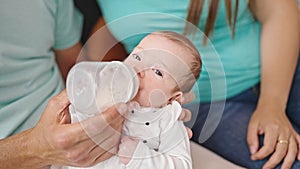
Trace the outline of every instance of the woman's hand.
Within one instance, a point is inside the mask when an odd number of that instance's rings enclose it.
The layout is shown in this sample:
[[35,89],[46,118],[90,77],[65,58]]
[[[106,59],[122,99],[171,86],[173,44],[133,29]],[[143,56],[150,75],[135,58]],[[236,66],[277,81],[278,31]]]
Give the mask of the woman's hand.
[[[180,116],[179,115],[179,120],[182,120],[183,122],[187,122],[191,120],[192,114],[189,109],[182,108],[182,112]],[[195,98],[195,96],[193,92],[187,92],[189,93],[185,93],[182,98],[181,102],[182,104],[186,104],[192,102]],[[191,129],[187,127],[186,128],[188,135],[189,138],[192,138],[193,133]]]
[[[195,98],[195,96],[193,92],[187,92],[189,93],[185,93],[183,96],[181,101],[179,102],[182,104],[186,104],[192,102]],[[185,122],[189,121],[190,119],[191,121],[192,112],[191,114],[190,110],[183,108],[182,109],[182,113],[179,118],[181,120]]]
[[119,106],[121,109],[117,109],[113,106],[106,111],[96,116],[79,123],[70,124],[70,115],[68,111],[69,103],[65,91],[50,100],[43,115],[37,125],[32,130],[29,137],[32,138],[32,143],[34,146],[34,152],[43,162],[47,162],[47,164],[64,165],[79,166],[90,166],[107,159],[117,152],[120,137],[120,133],[124,119],[122,115],[120,115],[118,111],[125,113],[127,108],[125,105]]
[[[280,110],[275,106],[268,106],[259,106],[253,114],[248,127],[248,133],[247,140],[250,150],[251,154],[251,160],[260,160],[265,158],[270,155],[270,159],[264,164],[263,168],[274,168],[283,160],[282,168],[290,168],[295,160],[298,150],[297,144],[300,145],[300,141],[299,136],[293,128],[286,115],[284,110]],[[264,140],[263,145],[260,149],[259,144],[258,135],[264,135]]]

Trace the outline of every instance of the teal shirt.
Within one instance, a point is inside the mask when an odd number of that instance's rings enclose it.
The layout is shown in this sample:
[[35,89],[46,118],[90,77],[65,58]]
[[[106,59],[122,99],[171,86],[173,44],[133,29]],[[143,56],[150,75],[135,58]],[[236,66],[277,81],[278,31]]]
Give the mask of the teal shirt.
[[[229,98],[236,95],[259,82],[260,78],[260,24],[254,20],[248,8],[248,0],[239,1],[239,8],[234,39],[227,22],[225,0],[220,0],[219,8],[213,33],[207,45],[203,45],[203,33],[199,30],[204,30],[204,27],[208,13],[209,2],[206,0],[203,9],[198,27],[199,29],[194,36],[188,36],[198,49],[200,53],[203,63],[202,71],[199,79],[193,89],[196,96],[195,102],[202,102],[217,101],[223,99]],[[189,3],[189,0],[129,0],[125,1],[119,0],[97,0],[100,6],[107,25],[115,37],[124,44],[129,53],[134,48],[144,36],[154,31],[163,30],[169,30],[181,33],[183,32]],[[233,10],[235,4],[231,4]]]
[[2,0],[0,7],[0,106],[0,138],[4,138],[15,133],[25,130],[34,126],[43,112],[50,97],[57,94],[65,87],[55,60],[53,49],[64,49],[73,46],[79,41],[81,32],[81,18],[79,13],[75,13],[73,0]]

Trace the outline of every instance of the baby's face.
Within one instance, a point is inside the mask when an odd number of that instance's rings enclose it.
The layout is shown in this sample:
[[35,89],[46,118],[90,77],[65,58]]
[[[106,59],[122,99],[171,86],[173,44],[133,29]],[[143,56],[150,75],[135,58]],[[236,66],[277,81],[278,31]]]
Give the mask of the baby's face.
[[179,91],[174,89],[178,88],[178,83],[182,78],[189,71],[185,69],[189,68],[188,67],[183,60],[187,58],[180,58],[177,54],[181,56],[185,56],[183,51],[178,49],[178,45],[164,37],[162,37],[155,35],[152,35],[145,37],[124,62],[128,65],[134,67],[137,73],[140,83],[139,90],[137,96],[133,100],[138,102],[142,106],[160,107],[165,105],[171,102],[175,98]]

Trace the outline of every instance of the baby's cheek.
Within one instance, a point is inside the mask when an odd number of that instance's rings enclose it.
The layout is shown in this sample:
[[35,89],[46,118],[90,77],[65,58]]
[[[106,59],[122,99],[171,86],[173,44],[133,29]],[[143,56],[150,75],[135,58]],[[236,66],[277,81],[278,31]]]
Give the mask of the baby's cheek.
[[151,107],[161,107],[166,104],[166,100],[167,100],[165,93],[161,90],[160,89],[156,89],[152,91],[151,90],[149,97],[149,102],[151,105]]

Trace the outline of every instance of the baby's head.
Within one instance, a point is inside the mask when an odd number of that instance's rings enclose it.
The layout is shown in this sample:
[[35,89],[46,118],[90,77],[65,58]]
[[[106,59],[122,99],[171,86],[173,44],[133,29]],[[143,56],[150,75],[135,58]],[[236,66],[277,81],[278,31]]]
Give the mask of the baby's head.
[[154,32],[145,37],[135,48],[124,62],[128,65],[134,67],[139,78],[140,84],[138,94],[133,100],[138,102],[142,106],[161,107],[172,102],[172,101],[176,100],[180,102],[183,94],[190,91],[195,83],[199,76],[202,63],[201,61],[199,52],[189,39],[182,35],[174,32],[166,31],[160,31],[158,32]]

